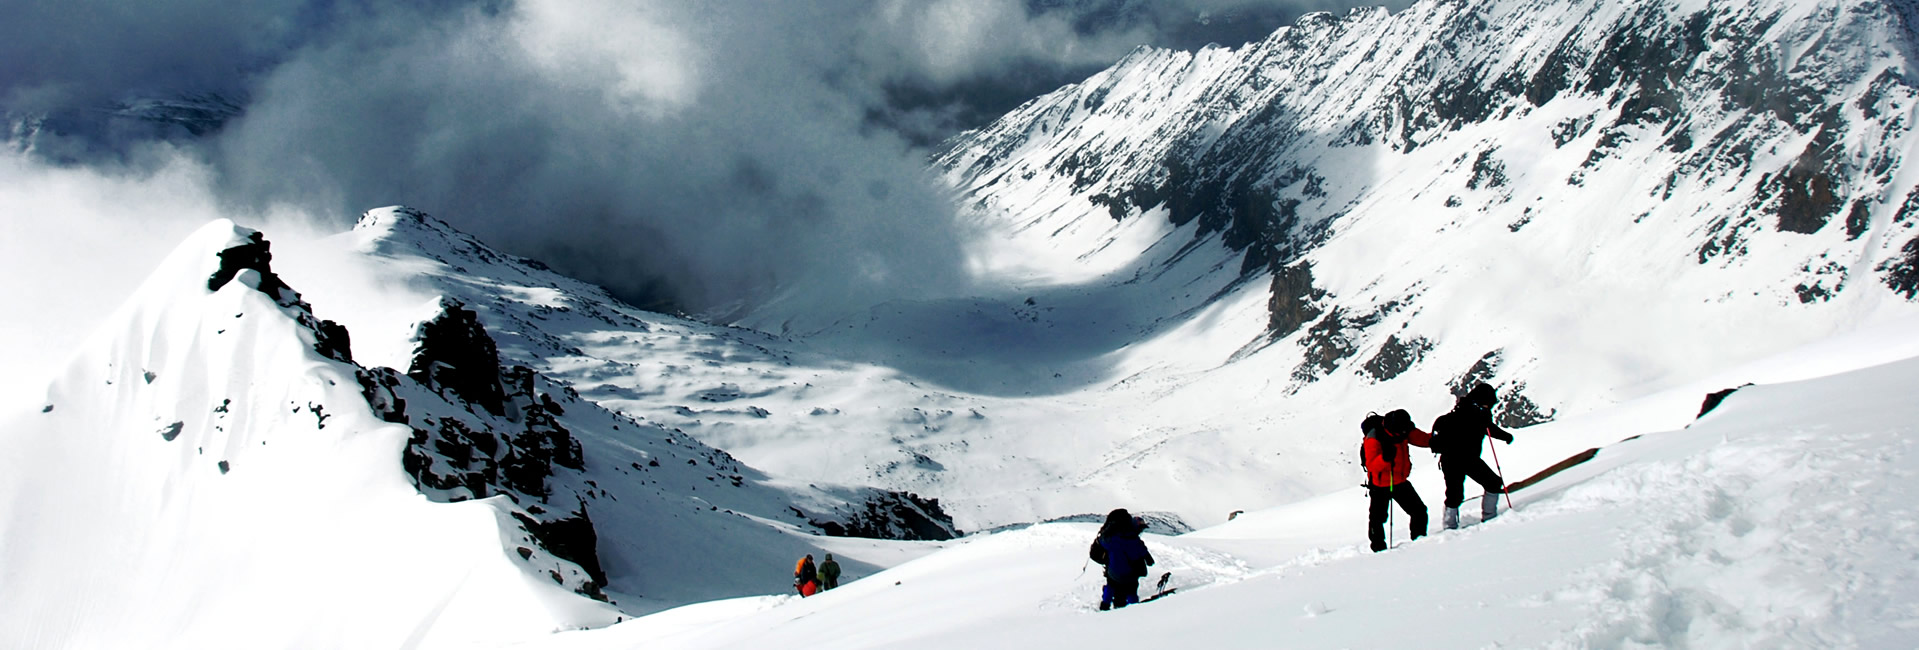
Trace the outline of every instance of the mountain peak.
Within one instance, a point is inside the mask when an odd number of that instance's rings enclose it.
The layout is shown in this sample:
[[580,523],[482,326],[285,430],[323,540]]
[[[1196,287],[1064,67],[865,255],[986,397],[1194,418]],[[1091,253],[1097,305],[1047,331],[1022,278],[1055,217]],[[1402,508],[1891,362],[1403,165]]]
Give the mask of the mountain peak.
[[403,205],[392,205],[365,211],[354,226],[354,230],[383,228],[390,229],[397,226],[414,225],[425,225],[431,221],[437,221],[425,212]]
[[498,250],[447,222],[420,210],[402,205],[393,205],[370,210],[364,213],[353,228],[352,235],[359,238],[362,250],[388,256],[403,255],[419,255],[448,264],[453,270],[462,272],[471,265],[504,265],[519,268],[519,272],[552,271],[545,263]]

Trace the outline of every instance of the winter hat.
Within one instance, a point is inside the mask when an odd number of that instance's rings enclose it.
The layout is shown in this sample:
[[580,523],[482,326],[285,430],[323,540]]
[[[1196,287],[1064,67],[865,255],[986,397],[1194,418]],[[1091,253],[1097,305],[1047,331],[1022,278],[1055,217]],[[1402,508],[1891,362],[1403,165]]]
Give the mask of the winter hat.
[[833,561],[833,557],[832,554],[828,553],[824,555],[824,560],[827,561]]
[[1491,386],[1483,382],[1479,382],[1466,395],[1466,402],[1488,409],[1495,405],[1497,400],[1495,389]]
[[1410,432],[1415,426],[1408,412],[1403,409],[1396,409],[1384,415],[1384,427],[1393,434],[1404,434]]
[[1362,421],[1361,425],[1362,433],[1367,435],[1371,435],[1376,431],[1383,429],[1384,425],[1384,419],[1375,413],[1370,413]]

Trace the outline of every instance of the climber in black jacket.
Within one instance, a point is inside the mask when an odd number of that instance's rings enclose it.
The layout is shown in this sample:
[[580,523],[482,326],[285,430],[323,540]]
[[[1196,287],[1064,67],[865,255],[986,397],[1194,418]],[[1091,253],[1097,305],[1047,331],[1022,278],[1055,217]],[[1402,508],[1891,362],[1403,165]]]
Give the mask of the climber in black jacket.
[[1459,398],[1453,410],[1435,420],[1432,426],[1433,450],[1441,456],[1440,462],[1445,482],[1443,525],[1444,529],[1457,529],[1459,522],[1458,508],[1463,503],[1463,480],[1470,477],[1486,490],[1481,502],[1482,521],[1497,517],[1498,497],[1504,490],[1503,479],[1480,458],[1484,438],[1489,436],[1510,444],[1514,436],[1495,425],[1489,411],[1496,403],[1496,393],[1491,386],[1482,382],[1477,384],[1465,395]]

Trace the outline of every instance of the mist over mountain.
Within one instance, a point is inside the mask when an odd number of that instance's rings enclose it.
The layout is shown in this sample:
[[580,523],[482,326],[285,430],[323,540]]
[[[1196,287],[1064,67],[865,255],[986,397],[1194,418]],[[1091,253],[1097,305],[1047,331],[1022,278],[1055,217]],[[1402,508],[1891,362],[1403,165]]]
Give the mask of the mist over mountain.
[[1181,3],[838,0],[824,3],[506,2],[353,3],[291,0],[233,8],[197,0],[129,5],[91,0],[74,4],[14,3],[0,12],[0,112],[7,114],[14,147],[45,161],[141,174],[181,155],[212,169],[211,191],[236,214],[297,210],[336,227],[367,207],[403,202],[457,218],[461,227],[607,287],[634,304],[727,318],[798,283],[845,287],[844,296],[948,294],[967,283],[949,202],[919,170],[924,146],[1103,66],[1141,43],[1171,44],[1262,35],[1309,6],[1295,1]]

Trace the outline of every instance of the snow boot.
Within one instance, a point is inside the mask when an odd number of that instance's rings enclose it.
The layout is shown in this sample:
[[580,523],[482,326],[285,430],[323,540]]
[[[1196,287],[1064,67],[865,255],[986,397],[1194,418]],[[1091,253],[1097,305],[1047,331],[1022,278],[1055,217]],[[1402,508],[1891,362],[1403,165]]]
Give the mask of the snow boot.
[[1443,514],[1443,528],[1447,530],[1455,530],[1459,528],[1459,509],[1456,507],[1445,507]]
[[1482,521],[1489,521],[1497,516],[1498,512],[1498,494],[1489,492],[1482,497],[1481,507],[1482,513]]

